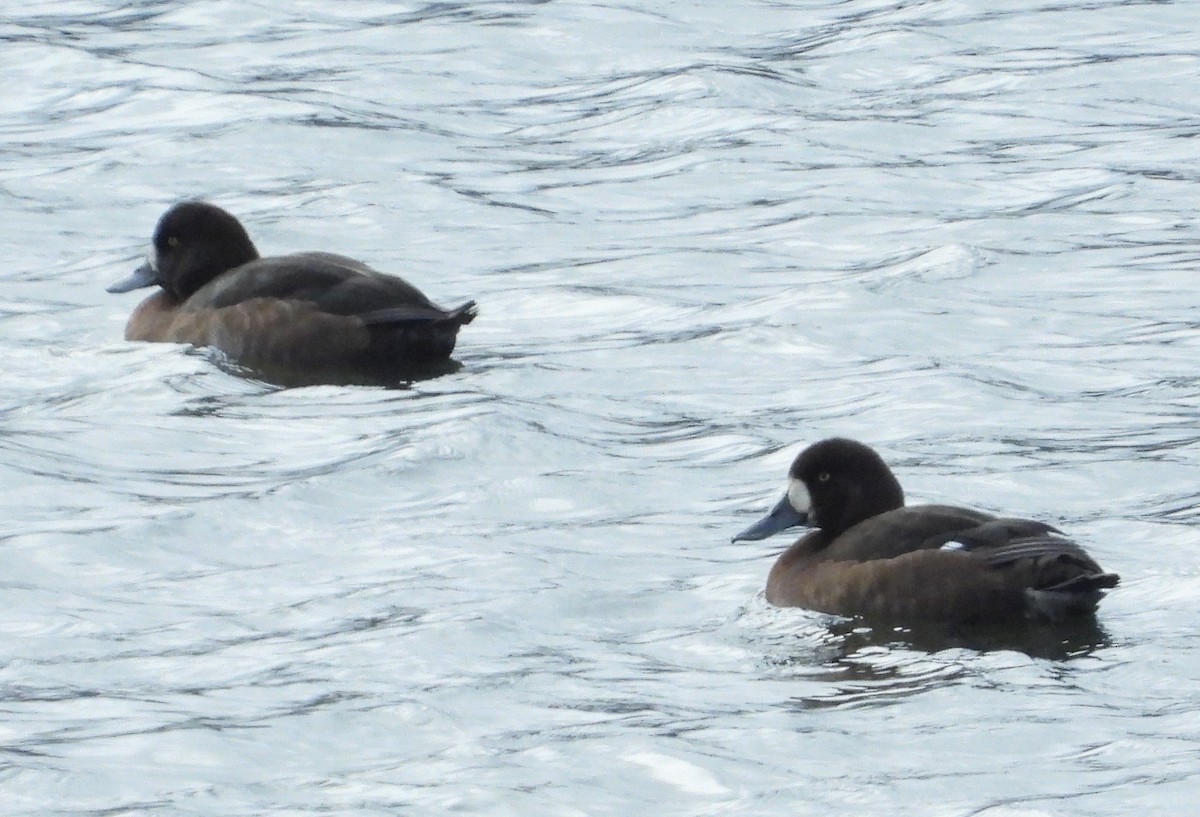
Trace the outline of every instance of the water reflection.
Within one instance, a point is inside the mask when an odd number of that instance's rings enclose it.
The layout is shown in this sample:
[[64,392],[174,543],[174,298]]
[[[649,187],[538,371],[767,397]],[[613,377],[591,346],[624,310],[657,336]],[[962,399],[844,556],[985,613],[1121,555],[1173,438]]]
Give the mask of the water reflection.
[[294,388],[317,385],[378,387],[392,389],[409,389],[416,383],[456,373],[464,367],[458,360],[449,359],[411,367],[388,367],[388,372],[369,368],[343,367],[325,369],[293,368],[274,366],[245,367],[231,360],[220,352],[212,351],[211,357],[216,365],[225,372],[285,388]]
[[970,667],[981,654],[1009,652],[1041,661],[1069,662],[1090,656],[1110,644],[1110,637],[1095,617],[1054,625],[1022,623],[999,626],[963,626],[927,625],[916,627],[872,627],[855,620],[822,618],[799,633],[799,649],[770,658],[772,666],[820,683],[817,690],[789,700],[797,709],[824,709],[885,704],[936,689],[976,674]]
[[853,655],[864,649],[890,646],[905,647],[931,653],[962,649],[979,652],[1014,651],[1023,653],[1033,658],[1060,661],[1083,657],[1109,644],[1109,637],[1095,616],[1086,616],[1077,621],[1055,624],[1045,624],[1033,622],[986,626],[957,626],[925,625],[917,627],[877,628],[864,627],[853,622],[838,622],[830,626],[831,632],[838,636],[845,655]]

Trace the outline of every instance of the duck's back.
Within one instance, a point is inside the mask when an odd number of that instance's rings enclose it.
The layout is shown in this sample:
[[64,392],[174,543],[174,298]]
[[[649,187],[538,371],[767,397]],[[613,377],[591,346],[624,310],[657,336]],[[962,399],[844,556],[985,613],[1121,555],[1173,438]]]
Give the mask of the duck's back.
[[991,514],[962,507],[930,504],[900,507],[877,515],[860,522],[834,538],[825,548],[824,558],[831,561],[867,561],[892,558],[909,552],[939,547],[951,537],[986,524],[996,518]]
[[414,316],[424,315],[432,320],[446,315],[418,289],[401,278],[383,274],[354,259],[329,253],[309,252],[255,259],[216,278],[187,299],[184,307],[190,310],[219,309],[256,299],[274,299],[309,303],[322,312],[338,315],[365,315],[385,309],[410,308]]

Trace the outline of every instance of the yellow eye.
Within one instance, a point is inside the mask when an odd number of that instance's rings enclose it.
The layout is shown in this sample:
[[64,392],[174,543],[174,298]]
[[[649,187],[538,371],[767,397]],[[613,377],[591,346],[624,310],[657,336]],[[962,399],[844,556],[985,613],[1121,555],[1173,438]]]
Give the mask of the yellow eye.
[[174,248],[179,245],[179,239],[174,236],[170,236],[167,240],[167,246]]
[[818,476],[818,482],[827,482],[830,478],[830,472],[820,472]]

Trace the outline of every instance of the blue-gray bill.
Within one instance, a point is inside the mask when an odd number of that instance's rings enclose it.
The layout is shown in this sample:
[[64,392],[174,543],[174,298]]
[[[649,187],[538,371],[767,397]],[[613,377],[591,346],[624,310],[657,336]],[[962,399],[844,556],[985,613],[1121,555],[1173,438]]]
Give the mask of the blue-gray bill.
[[808,515],[797,511],[792,505],[786,493],[770,512],[757,522],[733,537],[732,542],[760,540],[791,527],[807,524]]
[[107,287],[106,291],[110,293],[122,293],[158,284],[158,275],[148,262],[137,269],[128,277]]

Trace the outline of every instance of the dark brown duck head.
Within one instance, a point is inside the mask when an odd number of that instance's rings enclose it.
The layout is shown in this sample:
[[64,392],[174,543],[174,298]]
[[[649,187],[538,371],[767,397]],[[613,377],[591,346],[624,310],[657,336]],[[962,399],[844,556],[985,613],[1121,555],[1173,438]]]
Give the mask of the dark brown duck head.
[[822,529],[828,542],[860,522],[905,505],[902,488],[888,466],[876,452],[864,444],[846,438],[830,438],[814,444],[800,453],[790,467],[787,491],[768,515],[733,538],[734,542],[763,539],[788,528],[798,525]]
[[121,293],[158,284],[180,303],[223,273],[259,258],[259,254],[242,224],[232,215],[217,206],[199,201],[187,201],[173,206],[160,219],[155,229],[146,262],[129,277],[108,287],[107,292]]

